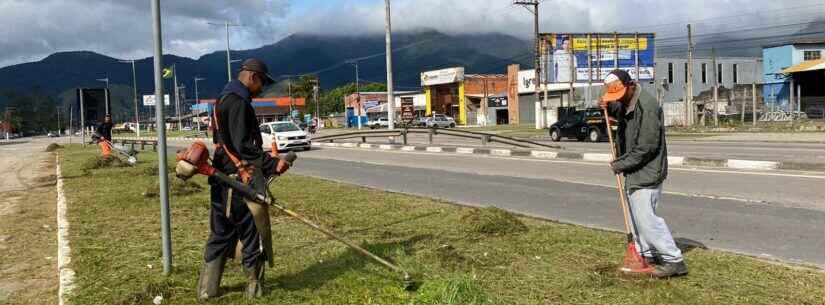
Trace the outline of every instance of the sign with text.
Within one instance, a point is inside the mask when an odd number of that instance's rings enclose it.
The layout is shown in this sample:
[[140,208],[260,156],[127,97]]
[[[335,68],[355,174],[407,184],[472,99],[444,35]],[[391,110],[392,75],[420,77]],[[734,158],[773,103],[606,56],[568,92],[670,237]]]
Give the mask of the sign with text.
[[404,121],[410,122],[415,119],[414,105],[414,101],[412,97],[404,97],[402,98],[401,99],[401,119]]
[[426,86],[446,84],[460,82],[464,81],[464,67],[457,67],[455,68],[451,68],[439,70],[425,72],[421,73],[421,82],[422,86]]
[[[143,106],[155,106],[156,102],[155,95],[143,95]],[[170,97],[167,93],[165,96],[164,94],[164,102],[165,106],[169,106],[170,104]]]
[[655,79],[655,55],[654,48],[655,34],[649,33],[591,33],[589,34],[544,34],[543,38],[547,46],[542,53],[548,59],[547,72],[546,76],[554,83],[586,82],[589,80],[598,82],[604,79],[609,72],[617,68],[627,71],[635,80],[650,80]]

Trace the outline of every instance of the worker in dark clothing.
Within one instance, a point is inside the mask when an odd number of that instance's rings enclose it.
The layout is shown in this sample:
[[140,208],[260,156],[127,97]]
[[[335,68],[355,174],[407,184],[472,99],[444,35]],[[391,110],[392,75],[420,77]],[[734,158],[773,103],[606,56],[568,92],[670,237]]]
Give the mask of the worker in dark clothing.
[[98,142],[99,147],[101,148],[101,152],[103,157],[109,157],[111,153],[112,148],[109,143],[112,139],[112,134],[113,124],[111,119],[111,115],[107,114],[104,119],[104,122],[98,125],[96,129],[96,134],[102,138]]
[[[250,185],[262,194],[266,194],[267,180],[271,175],[284,173],[288,168],[288,163],[279,159],[275,153],[270,154],[264,151],[258,122],[250,100],[262,92],[264,87],[273,83],[265,64],[258,59],[249,59],[243,62],[237,78],[226,85],[216,105],[212,123],[216,148],[213,159],[213,166],[220,171]],[[210,176],[211,197],[210,234],[205,250],[204,257],[205,263],[199,278],[197,293],[199,300],[204,300],[217,296],[225,262],[227,257],[238,257],[243,264],[248,280],[245,294],[248,299],[262,296],[264,273],[263,262],[268,261],[272,267],[271,235],[269,225],[269,216],[265,206],[246,200],[226,186]]]

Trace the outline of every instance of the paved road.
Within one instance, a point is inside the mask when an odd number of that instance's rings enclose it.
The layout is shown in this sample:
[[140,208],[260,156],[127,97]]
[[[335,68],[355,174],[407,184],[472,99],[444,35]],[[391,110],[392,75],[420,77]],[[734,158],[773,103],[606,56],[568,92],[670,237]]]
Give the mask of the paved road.
[[[598,228],[622,230],[622,220],[610,174],[604,165],[579,162],[519,160],[506,158],[399,152],[386,152],[351,149],[330,148],[302,153],[293,173],[341,181],[382,189],[451,201],[474,206],[493,205],[523,214]],[[766,258],[825,266],[825,241],[822,237],[825,230],[825,202],[815,190],[823,185],[825,177],[745,172],[674,170],[665,190],[678,192],[666,194],[661,212],[668,220],[676,236],[698,241],[712,248],[729,250]],[[737,199],[713,198],[718,193]],[[748,202],[749,199],[765,200],[761,203]]]
[[[669,140],[668,147],[670,155],[703,158],[732,159],[819,163],[825,163],[825,143],[785,143],[773,141],[759,142],[754,141],[716,140],[697,138],[690,138],[674,137]],[[609,146],[605,143],[599,143],[581,142],[568,140],[558,143],[545,140],[535,140],[539,142],[563,146],[567,151],[576,152],[586,152],[609,153]],[[433,145],[454,146],[481,146],[479,140],[452,137],[440,135],[434,137]],[[427,135],[416,134],[408,136],[408,144],[428,144],[428,139]],[[370,138],[368,142],[384,144],[388,143],[388,139],[380,138]],[[504,144],[490,143],[491,147],[513,147]]]

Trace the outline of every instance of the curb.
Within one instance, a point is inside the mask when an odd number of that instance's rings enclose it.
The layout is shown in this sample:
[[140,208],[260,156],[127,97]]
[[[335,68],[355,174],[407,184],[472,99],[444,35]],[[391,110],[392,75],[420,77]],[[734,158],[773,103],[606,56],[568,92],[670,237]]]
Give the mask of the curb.
[[[330,147],[375,149],[385,151],[389,150],[406,151],[415,151],[435,153],[449,153],[463,155],[471,154],[510,157],[524,157],[548,160],[572,160],[608,163],[612,159],[610,154],[594,153],[581,153],[558,151],[510,149],[495,149],[463,147],[421,146],[390,144],[344,143],[323,143],[313,142],[312,147]],[[825,163],[805,163],[752,160],[726,159],[700,158],[677,156],[668,156],[668,162],[669,166],[686,167],[707,167],[752,170],[796,170],[825,171]]]
[[58,252],[57,256],[58,260],[57,265],[59,282],[58,297],[58,305],[66,304],[67,295],[73,290],[74,285],[75,271],[69,267],[71,260],[70,253],[71,251],[68,238],[69,224],[67,218],[67,202],[65,196],[59,154],[56,157],[56,173],[57,181],[56,185],[57,193],[57,224],[58,232],[57,234]]

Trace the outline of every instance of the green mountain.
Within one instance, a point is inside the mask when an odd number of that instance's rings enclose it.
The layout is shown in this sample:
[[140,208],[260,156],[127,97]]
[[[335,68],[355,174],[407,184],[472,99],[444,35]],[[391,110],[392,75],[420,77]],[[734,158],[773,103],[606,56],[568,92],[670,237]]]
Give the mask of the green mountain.
[[[384,35],[367,35],[335,36],[310,34],[293,34],[276,43],[249,50],[232,51],[233,58],[259,57],[269,64],[272,75],[285,80],[290,75],[317,74],[324,91],[355,81],[355,70],[348,60],[358,59],[360,81],[382,83],[386,80]],[[421,30],[393,34],[394,76],[397,90],[418,89],[420,72],[427,70],[464,65],[468,73],[504,73],[507,64],[516,63],[531,65],[531,51],[529,42],[501,34],[472,34],[450,35],[431,30]],[[132,68],[130,63],[120,63],[118,59],[88,51],[55,53],[37,62],[26,63],[0,68],[0,107],[10,100],[9,96],[35,92],[51,96],[59,103],[65,104],[74,100],[73,90],[78,87],[104,87],[105,83],[95,80],[109,77],[111,86],[114,108],[132,114]],[[198,83],[200,96],[204,98],[216,97],[227,80],[225,51],[217,51],[195,59],[165,54],[164,66],[176,65],[178,79],[185,87],[186,98],[194,97],[194,77],[202,77],[207,79]],[[153,89],[152,57],[136,61],[138,95],[151,94]],[[164,87],[168,92],[172,87],[172,80],[165,80]]]

